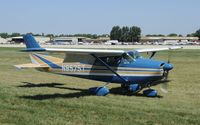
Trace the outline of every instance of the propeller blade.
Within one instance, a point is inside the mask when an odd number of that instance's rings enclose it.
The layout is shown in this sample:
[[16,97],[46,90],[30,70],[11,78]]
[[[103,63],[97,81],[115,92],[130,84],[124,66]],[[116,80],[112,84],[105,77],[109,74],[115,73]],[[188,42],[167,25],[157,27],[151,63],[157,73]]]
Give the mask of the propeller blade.
[[163,79],[161,80],[166,81],[168,80],[168,77],[169,71],[164,71],[163,75]]
[[171,55],[171,51],[169,49],[168,54],[168,63],[170,63]]
[[168,81],[169,83],[168,77],[169,71],[164,71],[162,82],[160,84],[160,90],[164,93],[168,93]]
[[167,82],[163,83],[162,83],[160,87],[160,90],[164,93],[168,93],[168,86]]
[[168,77],[169,71],[166,71],[166,79],[164,80],[168,80]]
[[[164,93],[168,93],[168,81],[169,83],[168,77],[169,71],[164,71],[163,76],[163,80],[162,78],[163,81],[160,85],[160,90]],[[168,51],[168,64],[170,64],[171,55],[171,51]]]
[[170,63],[170,59],[168,59],[168,63]]

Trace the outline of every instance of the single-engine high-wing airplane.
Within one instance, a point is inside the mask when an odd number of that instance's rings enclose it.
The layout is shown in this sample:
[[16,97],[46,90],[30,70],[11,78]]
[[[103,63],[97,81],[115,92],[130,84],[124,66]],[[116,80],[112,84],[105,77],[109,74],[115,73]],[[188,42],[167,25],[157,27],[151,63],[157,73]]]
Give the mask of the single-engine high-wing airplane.
[[[148,88],[142,92],[146,96],[154,97],[157,96],[157,91],[153,89],[150,89],[150,87],[158,84],[160,84],[156,82],[163,79],[166,79],[169,71],[173,69],[172,64],[166,62],[154,60],[152,58],[157,51],[161,51],[182,48],[180,47],[159,48],[153,49],[138,49],[129,51],[121,50],[114,50],[92,49],[70,49],[48,48],[41,48],[32,35],[28,34],[23,37],[27,48],[22,51],[31,52],[30,56],[32,63],[28,64],[15,65],[18,69],[29,68],[35,68],[40,71],[50,72],[52,73],[83,78],[106,82],[108,83],[100,87],[94,87],[89,89],[90,92],[99,96],[104,96],[108,94],[109,90],[106,86],[110,83],[119,83],[124,93],[131,93],[129,92],[136,94],[143,89]],[[48,52],[65,53],[65,58],[63,59],[40,53],[42,52]],[[139,53],[143,53],[152,52],[150,58],[143,58]]]

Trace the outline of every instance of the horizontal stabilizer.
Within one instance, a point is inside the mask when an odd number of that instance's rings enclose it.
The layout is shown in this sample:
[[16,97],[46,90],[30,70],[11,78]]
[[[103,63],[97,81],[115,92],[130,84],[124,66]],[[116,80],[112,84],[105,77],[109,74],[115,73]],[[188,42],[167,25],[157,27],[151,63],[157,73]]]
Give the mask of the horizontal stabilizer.
[[29,64],[24,64],[16,65],[14,66],[18,69],[22,69],[33,68],[49,68],[49,66],[42,66],[37,64],[27,63]]

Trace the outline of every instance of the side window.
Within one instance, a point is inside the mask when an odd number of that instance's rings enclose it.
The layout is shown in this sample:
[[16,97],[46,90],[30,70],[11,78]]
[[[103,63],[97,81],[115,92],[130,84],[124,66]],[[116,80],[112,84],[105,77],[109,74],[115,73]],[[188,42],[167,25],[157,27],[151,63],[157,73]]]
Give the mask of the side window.
[[[102,60],[107,64],[110,66],[116,66],[120,64],[121,62],[121,56],[111,56],[107,57],[101,57],[101,61]],[[95,65],[102,66],[102,63],[97,60],[96,60],[94,64]]]

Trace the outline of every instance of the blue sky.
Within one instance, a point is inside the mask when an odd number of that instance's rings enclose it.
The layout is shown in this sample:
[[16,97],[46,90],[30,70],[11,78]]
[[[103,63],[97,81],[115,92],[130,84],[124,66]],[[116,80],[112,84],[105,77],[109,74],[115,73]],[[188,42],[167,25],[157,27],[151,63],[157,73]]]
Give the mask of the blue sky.
[[38,33],[42,33],[49,34],[47,33],[62,34],[70,34],[83,33],[102,34],[109,33],[111,29],[114,25],[125,26],[137,26],[141,27],[143,35],[150,34],[167,34],[172,33],[183,34],[183,35],[194,32],[200,28],[200,0],[0,0],[0,32],[10,32],[8,33],[16,32],[25,33],[29,32]]

